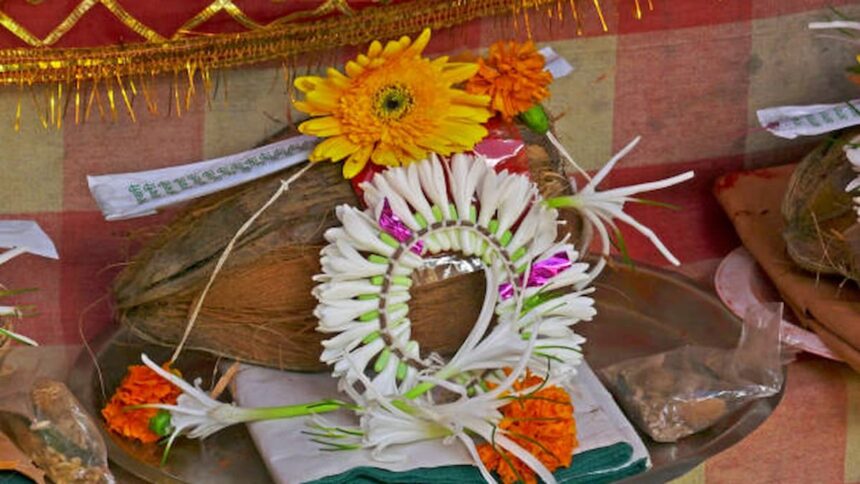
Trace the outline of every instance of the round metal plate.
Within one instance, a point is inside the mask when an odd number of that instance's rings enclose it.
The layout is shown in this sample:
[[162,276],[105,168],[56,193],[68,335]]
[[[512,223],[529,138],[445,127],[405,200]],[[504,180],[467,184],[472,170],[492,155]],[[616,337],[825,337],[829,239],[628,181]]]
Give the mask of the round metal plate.
[[[607,366],[620,361],[662,352],[684,345],[694,345],[729,348],[734,347],[739,339],[742,323],[708,290],[688,278],[673,272],[644,265],[626,266],[616,261],[613,268],[605,270],[596,282],[597,290],[594,296],[597,303],[598,315],[592,323],[582,323],[575,329],[589,339],[584,347],[586,358],[596,372]],[[772,397],[755,401],[723,419],[711,428],[671,444],[656,443],[644,434],[640,434],[650,453],[653,466],[646,472],[624,480],[624,483],[665,482],[684,474],[706,459],[737,443],[761,424],[774,410],[783,396],[781,392]]]
[[[598,315],[594,322],[579,324],[576,329],[590,340],[585,346],[586,358],[595,370],[623,360],[666,351],[687,344],[730,348],[736,345],[742,324],[713,294],[690,279],[669,271],[642,265],[628,267],[616,261],[596,282]],[[202,442],[179,438],[166,467],[159,467],[160,448],[132,444],[103,430],[110,456],[113,462],[145,480],[153,482],[268,483],[270,478],[246,429],[237,425]],[[762,423],[772,412],[782,397],[782,392],[770,398],[756,401],[727,417],[712,428],[672,444],[655,443],[642,434],[651,455],[653,467],[646,472],[623,481],[631,483],[668,481],[687,472],[705,459],[737,443]],[[165,361],[169,356],[169,350],[143,343],[122,330],[101,345],[97,355],[107,390],[119,385],[128,365],[137,364],[142,350],[156,361]],[[87,410],[96,416],[104,401],[97,373],[91,359],[85,353],[79,360],[72,377],[72,387]],[[210,383],[217,358],[203,353],[189,351],[183,356],[182,367],[187,378],[202,377],[205,383]]]
[[[94,415],[105,440],[111,462],[147,482],[168,483],[183,483],[232,484],[236,483],[265,484],[272,481],[245,426],[233,426],[202,441],[187,439],[177,439],[165,466],[160,465],[163,447],[132,442],[108,431],[100,417],[100,409],[104,406],[105,398],[93,360],[87,352],[82,352],[70,377],[70,387],[90,414]],[[159,346],[149,345],[122,329],[105,341],[96,343],[96,353],[107,398],[124,378],[127,366],[141,364],[140,355],[145,353],[156,362],[169,360],[171,350]],[[181,357],[183,376],[191,382],[198,377],[203,378],[203,388],[210,388],[214,369],[218,362],[216,357],[201,352],[188,350]]]

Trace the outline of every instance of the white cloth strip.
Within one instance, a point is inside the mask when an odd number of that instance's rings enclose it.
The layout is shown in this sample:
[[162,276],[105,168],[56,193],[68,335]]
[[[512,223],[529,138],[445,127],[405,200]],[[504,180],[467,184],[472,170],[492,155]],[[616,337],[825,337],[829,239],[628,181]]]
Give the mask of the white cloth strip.
[[201,197],[254,180],[293,166],[306,160],[319,139],[308,136],[296,136],[252,150],[212,160],[148,171],[92,176],[87,177],[90,192],[108,221],[119,220],[154,214],[159,209],[178,203]]

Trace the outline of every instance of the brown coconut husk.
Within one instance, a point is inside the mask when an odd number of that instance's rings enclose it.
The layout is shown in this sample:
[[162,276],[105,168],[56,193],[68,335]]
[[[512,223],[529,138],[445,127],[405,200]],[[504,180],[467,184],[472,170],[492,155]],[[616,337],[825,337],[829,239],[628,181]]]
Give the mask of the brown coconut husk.
[[788,255],[800,267],[815,274],[838,275],[860,282],[860,230],[851,194],[845,191],[845,186],[857,176],[846,156],[844,148],[860,131],[852,130],[822,143],[805,157],[793,172],[783,199],[782,213],[785,224],[783,234]]
[[[333,212],[337,204],[359,204],[350,184],[342,179],[340,164],[323,163],[307,172],[293,184],[287,193],[258,219],[246,235],[241,238],[205,300],[186,347],[262,365],[299,371],[314,371],[326,368],[319,360],[323,335],[314,330],[318,323],[312,312],[318,303],[311,293],[314,283],[311,276],[320,273],[319,252],[325,244],[323,232],[339,223]],[[300,168],[296,167],[228,192],[207,197],[191,205],[141,251],[115,280],[114,293],[119,320],[137,334],[152,342],[174,346],[181,339],[192,306],[212,272],[215,262],[237,230],[272,194],[281,182]],[[427,350],[449,355],[459,347],[479,314],[485,286],[481,271],[457,275],[446,280],[413,285],[410,312],[414,337]],[[550,159],[543,147],[533,144],[527,147],[533,177],[550,196],[564,192],[570,186],[560,181],[558,162]],[[568,225],[573,227],[577,220],[571,218]]]

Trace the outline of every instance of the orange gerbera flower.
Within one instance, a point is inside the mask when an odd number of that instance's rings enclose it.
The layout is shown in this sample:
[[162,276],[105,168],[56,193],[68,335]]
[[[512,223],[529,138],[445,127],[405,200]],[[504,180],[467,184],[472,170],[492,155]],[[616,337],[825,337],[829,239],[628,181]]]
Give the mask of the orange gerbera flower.
[[145,443],[151,443],[157,441],[160,437],[150,429],[149,423],[151,418],[157,413],[158,409],[140,409],[130,410],[125,407],[146,404],[158,403],[175,404],[180,394],[181,390],[144,365],[133,365],[128,368],[128,373],[102,412],[109,429],[125,437],[135,439]]
[[[506,435],[538,459],[551,471],[570,466],[574,450],[578,445],[576,434],[576,426],[569,394],[560,386],[547,386],[531,395],[513,400],[502,408],[503,419],[499,428],[505,431]],[[513,483],[522,479],[528,484],[536,483],[536,477],[533,471],[519,459],[499,448],[487,443],[478,447],[480,458],[489,470],[497,472],[505,484]],[[540,385],[543,380],[539,377],[529,374],[514,385],[515,390],[520,391]]]
[[505,120],[509,120],[532,107],[549,96],[548,87],[552,80],[552,75],[544,69],[546,60],[536,49],[531,41],[522,44],[512,41],[503,42],[499,41],[490,47],[489,57],[478,61],[478,72],[465,84],[468,93],[489,95],[491,99],[490,107],[501,114]]

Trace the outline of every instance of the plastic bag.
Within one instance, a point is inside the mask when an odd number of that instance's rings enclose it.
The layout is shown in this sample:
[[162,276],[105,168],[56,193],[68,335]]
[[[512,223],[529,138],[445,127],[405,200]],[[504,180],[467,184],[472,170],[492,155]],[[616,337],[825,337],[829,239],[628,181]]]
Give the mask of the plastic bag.
[[686,346],[659,354],[623,361],[600,371],[607,385],[633,422],[657,442],[672,442],[707,428],[750,401],[771,396],[779,392],[784,381],[780,357],[780,324],[782,313],[782,304],[753,307],[747,312],[738,346],[732,350],[697,346]]
[[9,355],[0,371],[0,411],[4,412],[2,420],[2,430],[8,434],[19,448],[57,484],[76,483],[108,484],[116,482],[108,467],[107,450],[98,428],[65,384],[52,378],[62,377],[68,367],[67,360],[74,352],[66,347],[15,348]]

